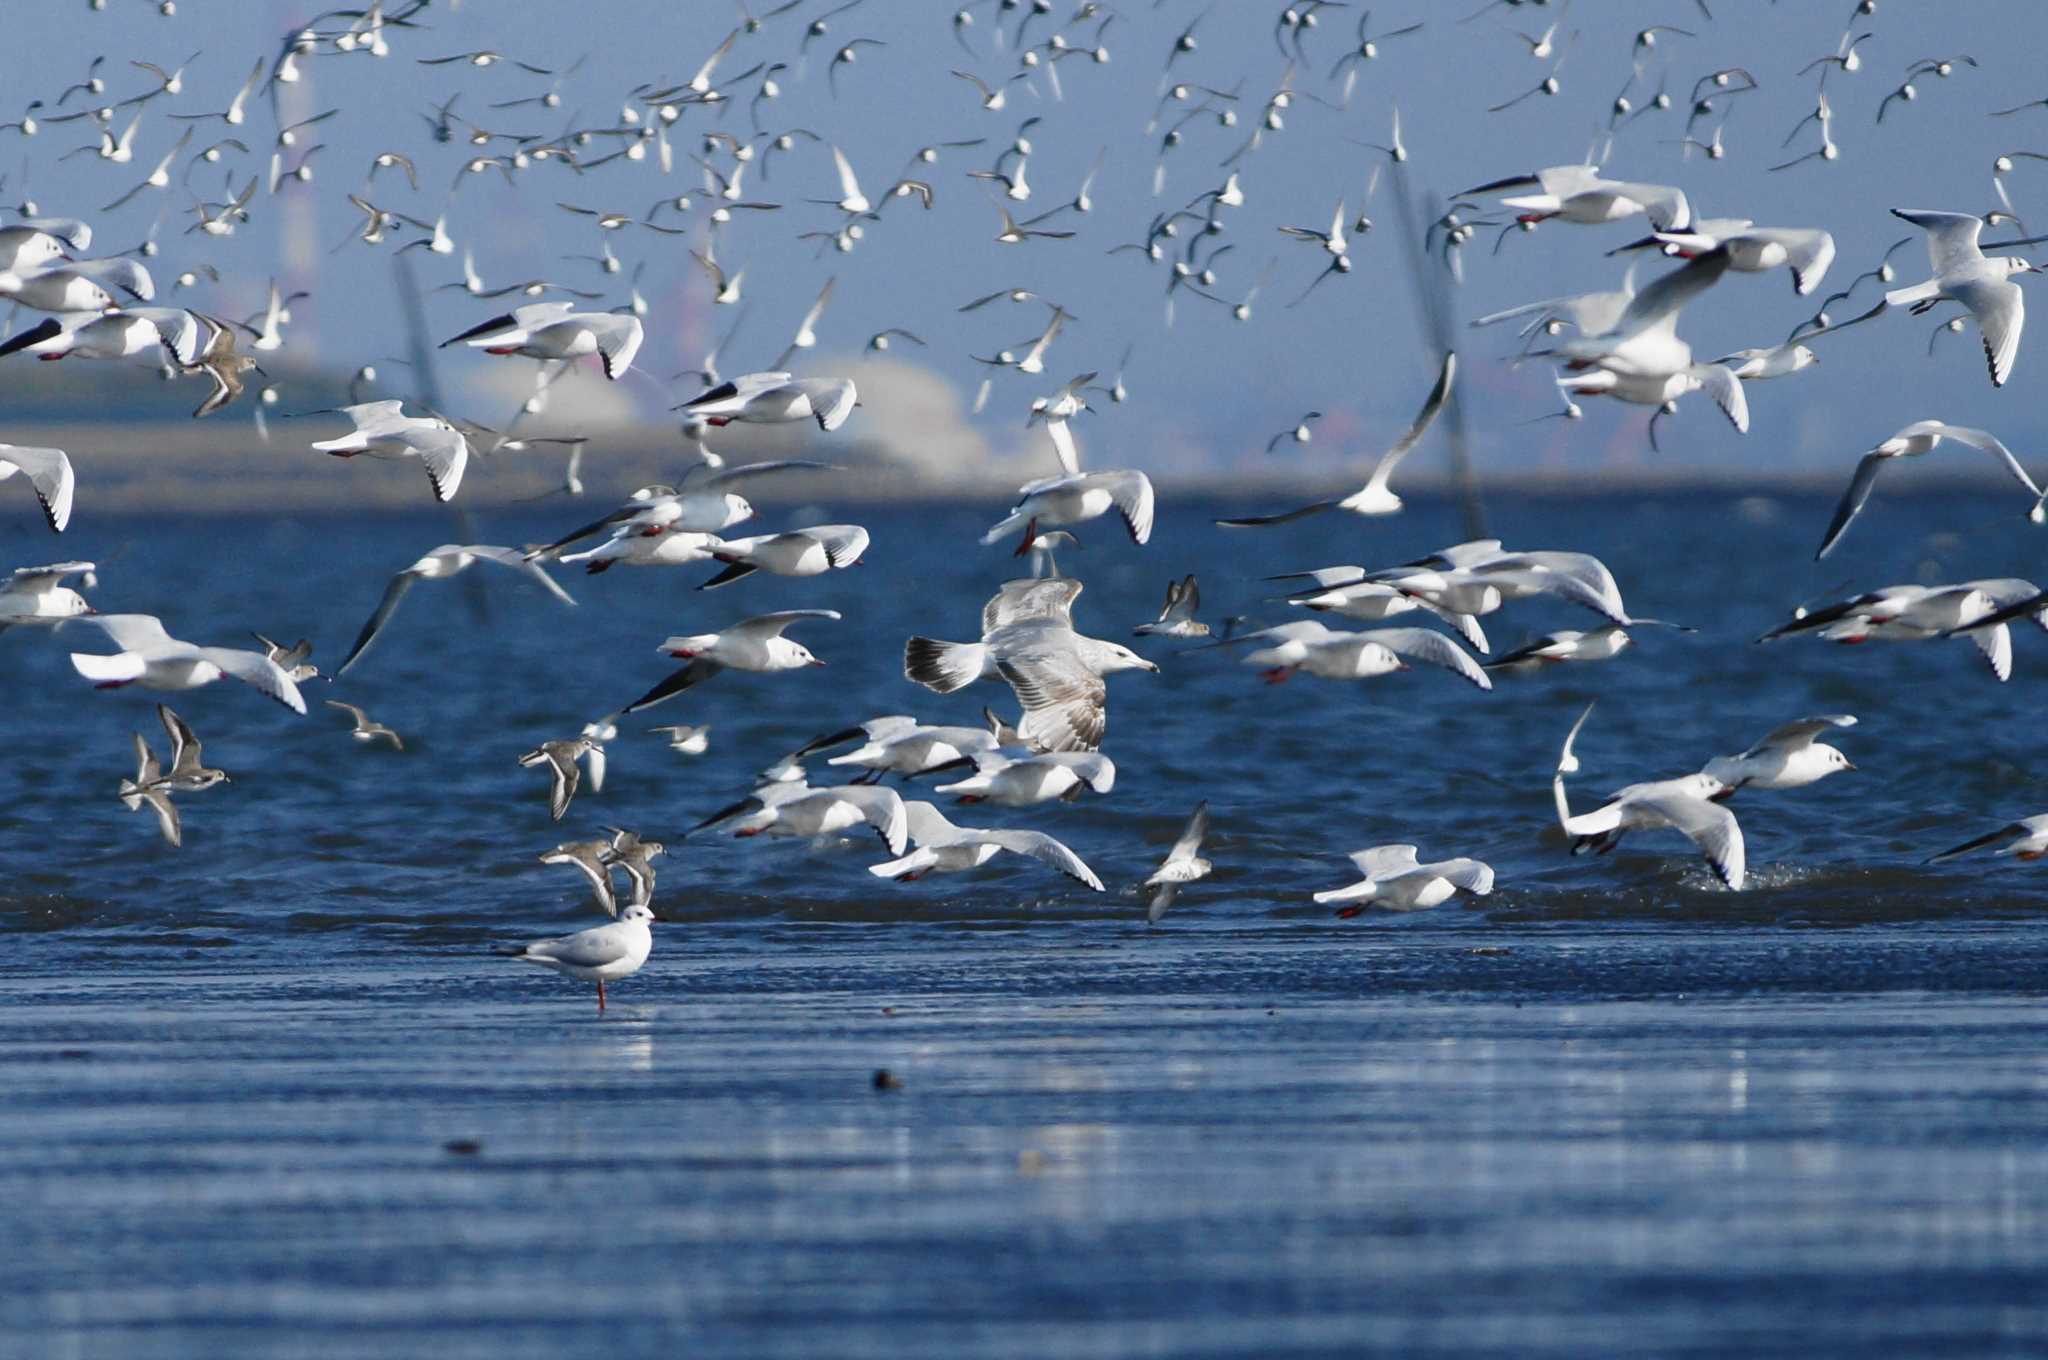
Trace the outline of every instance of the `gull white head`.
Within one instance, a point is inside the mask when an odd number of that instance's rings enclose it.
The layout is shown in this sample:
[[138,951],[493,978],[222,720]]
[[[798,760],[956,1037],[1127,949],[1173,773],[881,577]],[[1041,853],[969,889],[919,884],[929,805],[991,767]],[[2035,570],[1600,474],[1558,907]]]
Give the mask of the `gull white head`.
[[624,908],[619,915],[619,920],[624,923],[633,924],[650,924],[659,919],[649,907],[641,904],[632,904]]
[[1736,790],[1718,777],[1702,771],[1673,781],[1678,791],[1683,795],[1709,801],[1717,801],[1730,795]]
[[795,668],[809,666],[826,666],[825,662],[817,658],[801,644],[787,638],[777,637],[767,640],[766,649],[778,668]]
[[1142,670],[1156,673],[1160,667],[1125,647],[1115,643],[1101,643],[1099,648],[1091,658],[1098,673],[1103,674],[1127,670]]
[[30,236],[17,247],[14,264],[17,268],[37,266],[59,258],[63,255],[64,244],[55,237],[45,233],[38,232]]

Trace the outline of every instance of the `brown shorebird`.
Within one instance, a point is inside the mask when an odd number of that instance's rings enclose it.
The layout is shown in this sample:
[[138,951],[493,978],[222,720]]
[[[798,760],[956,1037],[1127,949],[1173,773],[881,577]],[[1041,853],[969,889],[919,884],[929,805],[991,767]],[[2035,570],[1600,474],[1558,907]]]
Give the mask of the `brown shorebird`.
[[252,369],[259,373],[265,372],[253,357],[236,352],[234,329],[230,323],[195,312],[213,330],[207,344],[194,363],[180,366],[184,373],[206,372],[214,384],[214,391],[193,413],[194,418],[201,418],[218,411],[241,395],[245,386],[243,374]]

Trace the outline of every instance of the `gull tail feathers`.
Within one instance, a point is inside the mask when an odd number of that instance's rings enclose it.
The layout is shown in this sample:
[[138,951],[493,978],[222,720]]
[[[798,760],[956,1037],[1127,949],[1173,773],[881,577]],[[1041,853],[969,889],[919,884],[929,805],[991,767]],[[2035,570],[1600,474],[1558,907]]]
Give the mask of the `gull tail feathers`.
[[986,650],[981,643],[953,643],[921,637],[912,637],[906,642],[904,669],[906,677],[939,693],[950,693],[965,687],[979,678],[985,667]]

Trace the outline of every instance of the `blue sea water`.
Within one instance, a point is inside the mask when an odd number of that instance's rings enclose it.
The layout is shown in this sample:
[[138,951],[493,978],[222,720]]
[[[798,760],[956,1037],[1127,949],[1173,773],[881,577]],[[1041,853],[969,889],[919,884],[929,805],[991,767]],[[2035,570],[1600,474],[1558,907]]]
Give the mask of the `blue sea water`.
[[[2048,1032],[2041,1006],[2048,882],[2011,860],[1924,866],[1927,855],[2041,808],[2037,707],[2048,639],[2023,628],[2012,682],[1997,684],[1968,644],[1752,643],[1796,603],[1834,589],[2041,572],[2042,542],[2005,497],[1901,495],[1878,501],[1826,565],[1810,564],[1828,502],[1702,493],[1494,500],[1491,528],[1511,546],[1600,553],[1636,612],[1697,626],[1695,635],[1646,628],[1619,660],[1472,688],[1430,667],[1367,682],[1266,684],[1231,651],[1139,640],[1162,672],[1110,678],[1111,795],[1023,810],[950,808],[966,823],[1035,826],[1071,843],[1111,888],[1098,896],[1028,860],[897,886],[866,874],[881,847],[681,834],[804,740],[885,712],[973,723],[1000,688],[935,697],[901,678],[905,636],[975,637],[980,604],[1016,565],[975,540],[1001,507],[818,505],[807,517],[867,523],[875,543],[860,568],[697,593],[704,569],[561,573],[573,610],[493,567],[414,590],[375,649],[301,719],[233,682],[170,698],[234,782],[185,799],[182,850],[113,797],[138,730],[161,749],[151,693],[87,687],[64,652],[104,649],[89,628],[0,633],[9,757],[0,767],[0,1232],[0,1350],[25,1355],[1043,1355],[2038,1353],[2048,1342]],[[152,612],[195,642],[308,636],[334,665],[396,570],[441,541],[537,542],[590,516],[560,502],[456,526],[442,517],[153,520],[84,515],[58,545],[25,515],[0,540],[14,564],[91,557],[101,609]],[[1168,578],[1198,572],[1206,617],[1286,618],[1268,573],[1406,560],[1465,536],[1455,506],[1425,499],[1387,521],[1332,517],[1232,536],[1208,516],[1267,508],[1167,496],[1147,549],[1098,521],[1060,565],[1087,581],[1076,624],[1110,638],[1155,615]],[[1679,837],[1637,834],[1612,856],[1572,858],[1554,823],[1547,780],[1565,730],[1591,700],[1574,797],[1691,769],[1805,713],[1856,713],[1839,742],[1859,768],[1798,792],[1739,795],[1752,884],[1726,893]],[[668,671],[660,639],[791,606],[843,611],[797,633],[829,665],[786,677],[727,674],[623,724],[605,787],[549,821],[546,778],[515,757],[627,702]],[[613,825],[663,840],[654,956],[598,1016],[591,990],[493,951],[601,922],[578,877],[535,856]],[[1393,840],[1493,864],[1496,892],[1413,915],[1337,921],[1308,894],[1348,880],[1347,851]],[[1151,930],[1133,889],[1205,798],[1216,870]],[[1536,601],[1488,618],[1496,649],[1590,616]],[[404,732],[404,754],[356,747],[330,693]],[[711,752],[680,758],[645,727],[709,722]]]

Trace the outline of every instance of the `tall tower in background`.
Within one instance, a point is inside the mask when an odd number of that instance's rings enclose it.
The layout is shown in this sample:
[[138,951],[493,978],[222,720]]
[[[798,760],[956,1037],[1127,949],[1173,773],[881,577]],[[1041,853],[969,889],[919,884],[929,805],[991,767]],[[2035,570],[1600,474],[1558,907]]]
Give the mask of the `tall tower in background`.
[[[317,204],[321,196],[317,188],[321,167],[315,164],[313,183],[280,190],[274,273],[284,296],[303,290],[312,294],[312,315],[317,318],[322,300],[319,289],[320,248]],[[277,115],[280,129],[314,115],[315,62],[296,62],[297,79],[275,83]],[[291,351],[296,362],[308,368],[316,365],[319,355],[319,328],[299,322],[291,333]],[[291,23],[290,0],[283,0],[273,9]],[[300,158],[307,154],[305,145],[290,149]],[[285,149],[273,147],[273,155],[287,155]]]

